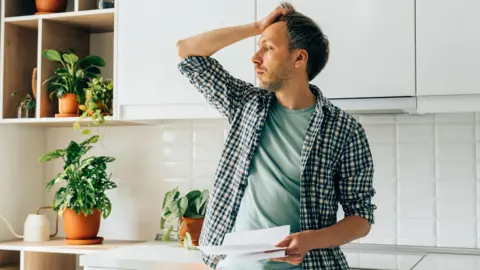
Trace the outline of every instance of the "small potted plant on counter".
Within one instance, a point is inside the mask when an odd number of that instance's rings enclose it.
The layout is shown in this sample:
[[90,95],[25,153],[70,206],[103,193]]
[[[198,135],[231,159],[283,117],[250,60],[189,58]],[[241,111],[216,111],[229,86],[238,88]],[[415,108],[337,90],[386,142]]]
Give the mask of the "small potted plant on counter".
[[79,115],[79,105],[84,103],[85,97],[84,88],[88,88],[88,82],[93,78],[97,77],[102,71],[98,68],[106,66],[103,58],[93,55],[86,56],[85,58],[81,59],[71,49],[67,52],[62,52],[52,49],[47,49],[42,52],[43,57],[50,61],[61,63],[60,67],[55,70],[55,74],[43,82],[43,84],[48,84],[48,88],[50,91],[50,99],[52,100],[54,95],[56,94],[59,101],[59,113],[54,116],[59,117],[75,117]]
[[188,249],[197,246],[202,228],[209,195],[209,190],[192,190],[182,197],[177,187],[166,193],[163,201],[160,226],[161,230],[165,230],[165,225],[170,224],[163,240],[167,241],[173,228],[172,221],[177,221],[180,223],[179,228],[179,236],[181,245]]
[[53,210],[58,211],[58,215],[63,216],[63,225],[66,236],[66,242],[69,244],[98,244],[103,242],[103,238],[97,236],[100,227],[101,217],[106,218],[110,215],[112,206],[110,199],[106,196],[106,191],[118,187],[115,183],[110,180],[111,175],[107,174],[107,163],[113,162],[116,158],[105,156],[93,156],[82,158],[93,146],[91,146],[99,140],[99,135],[94,135],[79,143],[71,141],[65,149],[57,149],[43,155],[39,160],[41,162],[48,162],[60,158],[64,161],[63,171],[59,173],[47,183],[46,188],[48,192],[57,184],[61,183],[65,184],[56,191],[53,200]]

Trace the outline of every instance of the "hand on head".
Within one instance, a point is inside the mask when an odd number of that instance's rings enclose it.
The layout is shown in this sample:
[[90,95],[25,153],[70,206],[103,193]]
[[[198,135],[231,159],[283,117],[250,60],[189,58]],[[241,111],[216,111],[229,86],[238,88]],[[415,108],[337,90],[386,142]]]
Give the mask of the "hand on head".
[[271,13],[261,20],[257,22],[258,26],[262,32],[276,20],[279,16],[283,16],[287,14],[291,11],[292,11],[292,7],[285,6],[281,5],[273,10]]

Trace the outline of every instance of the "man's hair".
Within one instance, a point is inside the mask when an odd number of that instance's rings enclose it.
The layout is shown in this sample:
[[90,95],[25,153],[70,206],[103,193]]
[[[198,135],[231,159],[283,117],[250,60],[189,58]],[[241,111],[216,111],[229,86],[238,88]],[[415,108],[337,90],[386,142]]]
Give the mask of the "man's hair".
[[308,54],[307,71],[309,81],[313,80],[325,67],[329,58],[329,42],[319,26],[310,18],[295,10],[295,9],[290,3],[282,2],[281,7],[291,10],[286,15],[282,15],[277,18],[275,22],[285,21],[287,28],[289,40],[289,49],[292,51],[296,49],[302,49],[306,50]]

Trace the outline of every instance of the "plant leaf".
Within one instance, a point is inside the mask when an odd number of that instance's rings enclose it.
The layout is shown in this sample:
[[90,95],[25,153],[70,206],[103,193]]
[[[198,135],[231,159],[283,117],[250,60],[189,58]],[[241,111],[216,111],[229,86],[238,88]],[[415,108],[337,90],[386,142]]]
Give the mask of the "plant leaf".
[[42,52],[42,55],[47,59],[51,61],[56,61],[61,62],[62,60],[60,53],[58,51],[51,49],[47,49]]
[[94,66],[90,66],[86,68],[85,67],[85,71],[91,73],[96,74],[98,74],[96,75],[101,74],[101,70],[98,67]]
[[186,197],[181,197],[181,198],[171,205],[170,210],[176,217],[182,217],[186,211],[188,206],[188,201]]
[[77,63],[80,67],[85,68],[89,66],[94,66],[103,67],[105,66],[105,62],[104,59],[99,56],[94,55],[90,55],[82,59]]
[[171,232],[172,232],[173,228],[173,226],[170,226],[169,228],[162,237],[162,241],[169,241]]
[[68,63],[73,65],[74,64],[78,61],[78,56],[72,53],[68,53],[70,54],[64,54],[63,57],[64,61]]

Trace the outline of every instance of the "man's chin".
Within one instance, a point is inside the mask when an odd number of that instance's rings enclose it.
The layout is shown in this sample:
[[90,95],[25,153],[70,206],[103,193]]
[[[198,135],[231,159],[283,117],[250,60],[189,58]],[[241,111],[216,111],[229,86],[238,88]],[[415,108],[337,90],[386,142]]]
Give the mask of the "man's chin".
[[258,83],[259,87],[263,89],[268,90],[269,87],[267,86],[269,85],[264,82],[260,80],[258,80]]

